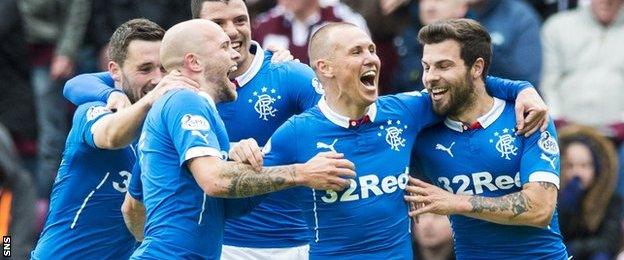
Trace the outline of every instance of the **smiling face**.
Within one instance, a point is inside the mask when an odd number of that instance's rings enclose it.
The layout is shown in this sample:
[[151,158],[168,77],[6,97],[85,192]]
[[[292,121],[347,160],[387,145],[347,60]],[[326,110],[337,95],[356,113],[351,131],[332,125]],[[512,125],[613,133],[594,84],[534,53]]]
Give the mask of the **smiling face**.
[[[335,78],[335,82],[341,93],[348,97],[350,101],[362,106],[367,106],[375,102],[378,96],[378,86],[380,71],[380,60],[376,52],[376,47],[369,36],[362,30],[354,26],[344,26],[339,29],[335,29],[339,35],[334,35],[336,43],[333,53],[333,57],[330,58]],[[346,42],[338,39],[348,39]]]
[[115,69],[111,70],[115,79],[121,87],[125,94],[129,97],[130,101],[134,103],[154,88],[163,77],[164,71],[161,65],[159,57],[159,50],[161,41],[155,41],[133,40],[128,45],[126,58],[121,66],[113,62]]
[[423,75],[423,82],[431,97],[435,114],[441,115],[455,115],[461,113],[466,104],[468,104],[476,99],[476,95],[474,83],[470,75],[470,71],[460,56],[460,44],[453,40],[448,40],[438,43],[425,45],[423,51],[422,65],[424,70]]
[[228,37],[220,28],[217,32],[212,32],[216,35],[208,38],[208,40],[204,41],[205,47],[203,50],[210,50],[201,53],[204,66],[203,68],[206,81],[212,83],[215,87],[215,102],[226,102],[235,100],[237,98],[236,85],[230,81],[229,77],[237,68],[237,64],[236,60],[240,58],[240,54],[234,50]]
[[241,75],[250,66],[253,57],[249,51],[251,43],[251,31],[248,11],[245,3],[241,0],[231,0],[227,2],[217,1],[203,1],[200,13],[200,18],[210,20],[214,22],[222,28],[230,39],[232,48],[239,53],[239,57],[236,60],[238,67],[238,71],[232,74],[234,76]]

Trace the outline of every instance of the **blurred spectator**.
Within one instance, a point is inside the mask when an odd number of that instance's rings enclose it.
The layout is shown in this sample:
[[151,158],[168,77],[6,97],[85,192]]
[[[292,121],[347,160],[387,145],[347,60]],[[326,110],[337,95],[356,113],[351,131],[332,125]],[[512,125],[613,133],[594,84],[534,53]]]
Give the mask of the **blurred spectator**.
[[474,19],[486,27],[491,36],[493,48],[493,53],[492,60],[489,71],[490,75],[517,80],[527,80],[537,87],[539,83],[542,64],[542,50],[540,38],[540,28],[541,22],[539,17],[535,10],[524,1],[512,0],[466,0],[469,4],[470,8],[467,17]]
[[[121,24],[134,18],[146,18],[166,29],[180,22],[191,19],[190,1],[168,0],[152,0],[148,1],[136,0],[117,0],[107,1],[91,0],[93,5],[87,33],[85,40],[87,47],[93,48],[88,52],[95,56],[91,60],[99,60],[99,71],[108,69],[107,65],[108,59],[106,56],[106,47],[111,36],[115,29]],[[94,65],[87,64],[89,67]]]
[[450,260],[455,259],[454,253],[452,233],[450,222],[447,216],[430,213],[419,215],[418,222],[413,225],[414,246],[415,254],[414,252],[415,259],[424,260]]
[[38,143],[38,163],[37,178],[39,197],[47,199],[49,196],[54,177],[57,171],[67,132],[67,126],[68,106],[62,95],[62,88],[64,81],[74,73],[76,56],[83,38],[89,16],[90,0],[47,1],[35,0],[19,0],[18,6],[25,23],[25,30],[29,47],[29,56],[32,69],[31,73],[35,99],[35,104],[39,134]]
[[544,52],[544,68],[541,89],[548,104],[552,115],[556,119],[591,125],[604,130],[609,128],[616,137],[624,138],[624,101],[624,51],[622,47],[624,43],[624,18],[622,4],[624,0],[592,0],[590,6],[556,14],[546,21],[542,32]]
[[250,20],[253,21],[262,13],[269,11],[270,9],[276,5],[276,0],[246,0],[246,5],[248,9]]
[[364,17],[370,30],[373,41],[376,45],[378,55],[383,64],[379,80],[379,95],[396,93],[401,91],[393,82],[394,76],[399,64],[399,57],[394,42],[395,37],[401,33],[404,27],[410,25],[411,20],[408,6],[412,0],[372,0],[368,1],[354,0],[340,0]]
[[543,21],[552,15],[558,12],[573,9],[578,6],[578,0],[525,0],[533,6],[540,15]]
[[559,139],[561,150],[561,187],[558,204],[560,226],[569,254],[576,259],[613,259],[619,250],[622,242],[621,221],[622,199],[614,192],[617,181],[617,156],[614,146],[594,128],[573,125],[563,128],[559,133]]
[[423,89],[422,76],[423,69],[421,63],[423,47],[418,43],[417,38],[418,32],[423,25],[427,25],[440,20],[456,18],[460,18],[464,16],[468,9],[465,0],[419,0],[409,5],[410,16],[413,22],[404,28],[400,35],[396,36],[395,43],[400,58],[398,67],[393,80],[393,84],[398,90],[398,92],[410,91]]
[[308,40],[310,35],[325,22],[334,22],[343,21],[352,23],[368,31],[366,22],[362,16],[356,13],[346,5],[340,2],[326,3],[319,0],[278,0],[278,5],[266,13],[260,15],[253,25],[252,38],[256,40],[265,48],[268,46],[274,46],[289,49],[295,58],[306,64],[309,64],[308,53]]
[[28,62],[25,58],[27,54],[23,25],[17,6],[17,0],[5,0],[0,2],[0,40],[0,80],[0,123],[5,125],[13,137],[21,156],[26,157],[34,157],[36,152],[35,148],[36,132],[37,126],[35,120],[27,120],[35,118],[32,91],[30,87],[30,71]]
[[35,238],[35,207],[36,193],[35,188],[31,181],[30,175],[23,169],[7,130],[0,124],[0,159],[0,236],[11,235],[11,257],[15,259],[29,259],[29,254],[32,248]]

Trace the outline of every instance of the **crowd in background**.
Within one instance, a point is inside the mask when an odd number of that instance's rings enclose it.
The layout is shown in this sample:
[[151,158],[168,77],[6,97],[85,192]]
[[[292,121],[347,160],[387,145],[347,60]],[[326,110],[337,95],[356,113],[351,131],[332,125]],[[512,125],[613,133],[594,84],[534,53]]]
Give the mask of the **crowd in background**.
[[[416,39],[420,27],[442,19],[466,17],[477,20],[487,28],[492,38],[494,54],[489,75],[530,81],[543,96],[559,129],[561,160],[561,187],[558,207],[562,232],[569,251],[577,259],[614,259],[622,248],[624,168],[618,165],[624,160],[624,65],[624,0],[325,0],[247,0],[253,27],[252,38],[263,46],[275,46],[289,49],[296,59],[306,63],[308,38],[317,27],[328,21],[348,21],[369,31],[378,48],[378,53],[384,65],[380,81],[380,95],[422,89],[422,48]],[[0,3],[0,154],[0,232],[14,236],[14,255],[26,257],[45,218],[50,192],[60,161],[72,108],[62,95],[62,88],[66,80],[77,74],[107,70],[106,48],[109,37],[118,25],[132,18],[145,17],[166,28],[191,17],[189,1],[169,0],[140,1],[136,0],[5,0]],[[429,214],[421,217],[413,230],[416,255],[421,259],[452,259],[452,235],[448,218]]]

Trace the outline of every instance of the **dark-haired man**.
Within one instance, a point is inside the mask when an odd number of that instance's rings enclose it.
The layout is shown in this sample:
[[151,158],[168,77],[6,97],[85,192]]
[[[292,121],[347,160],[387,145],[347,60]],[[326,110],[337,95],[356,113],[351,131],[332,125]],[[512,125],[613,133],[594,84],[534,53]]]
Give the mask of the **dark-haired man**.
[[179,76],[170,76],[166,80],[161,80],[163,74],[159,59],[159,49],[164,30],[153,22],[143,19],[135,19],[120,25],[111,38],[109,70],[113,77],[115,87],[125,93],[135,104],[114,114],[103,102],[93,102],[84,104],[78,107],[74,115],[72,128],[67,138],[66,147],[52,193],[50,207],[45,226],[38,243],[31,255],[33,259],[45,259],[56,258],[63,259],[81,257],[109,259],[121,259],[130,257],[136,241],[126,228],[120,209],[127,190],[135,157],[134,148],[131,144],[142,124],[145,115],[155,100],[169,89],[197,85],[191,81]]
[[485,79],[491,60],[491,38],[485,28],[473,20],[465,19],[456,19],[436,23],[423,27],[419,33],[419,40],[424,46],[422,62],[424,69],[423,81],[432,101],[432,107],[436,114],[447,117],[443,122],[421,132],[415,146],[420,171],[430,179],[435,186],[412,177],[406,190],[412,194],[405,197],[407,201],[423,205],[409,213],[413,217],[428,212],[450,216],[454,233],[456,257],[462,259],[568,259],[558,224],[556,206],[559,183],[559,151],[554,123],[549,121],[546,131],[526,136],[516,134],[514,102],[504,101],[491,96],[486,92]]

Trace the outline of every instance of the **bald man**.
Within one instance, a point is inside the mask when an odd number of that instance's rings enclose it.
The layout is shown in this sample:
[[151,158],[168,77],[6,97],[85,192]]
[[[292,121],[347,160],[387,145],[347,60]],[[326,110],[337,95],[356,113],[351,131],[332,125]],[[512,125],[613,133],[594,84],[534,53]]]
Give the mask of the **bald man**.
[[[355,26],[347,23],[330,23],[317,31],[311,38],[309,53],[312,67],[324,87],[325,95],[316,106],[299,115],[292,117],[277,130],[265,147],[264,165],[281,165],[303,162],[323,151],[339,152],[357,165],[358,177],[350,181],[349,189],[342,192],[333,190],[321,191],[316,189],[298,188],[292,199],[299,202],[303,210],[305,219],[313,236],[310,246],[310,259],[412,259],[408,209],[403,197],[408,180],[408,169],[411,148],[420,130],[439,121],[440,117],[433,112],[430,97],[426,93],[414,92],[378,98],[378,87],[380,60],[376,53],[376,47],[367,33]],[[512,82],[494,78],[488,81],[488,89],[510,100],[521,90],[537,95],[534,89],[522,90],[529,85],[525,82]]]
[[190,90],[170,91],[155,103],[146,118],[139,142],[139,156],[143,185],[143,199],[146,210],[145,238],[143,243],[132,255],[131,259],[220,259],[224,220],[250,208],[256,200],[228,200],[223,198],[240,198],[263,194],[299,185],[303,185],[318,189],[334,189],[341,190],[350,184],[347,178],[355,176],[352,163],[343,159],[340,153],[322,153],[305,164],[263,168],[258,172],[248,165],[224,161],[229,147],[228,136],[215,107],[215,103],[231,101],[236,98],[235,85],[229,81],[228,74],[236,70],[236,60],[240,55],[231,48],[229,38],[219,26],[208,20],[191,20],[175,25],[164,34],[160,51],[160,60],[166,70],[178,70],[185,76],[198,82],[200,92],[196,93]]

